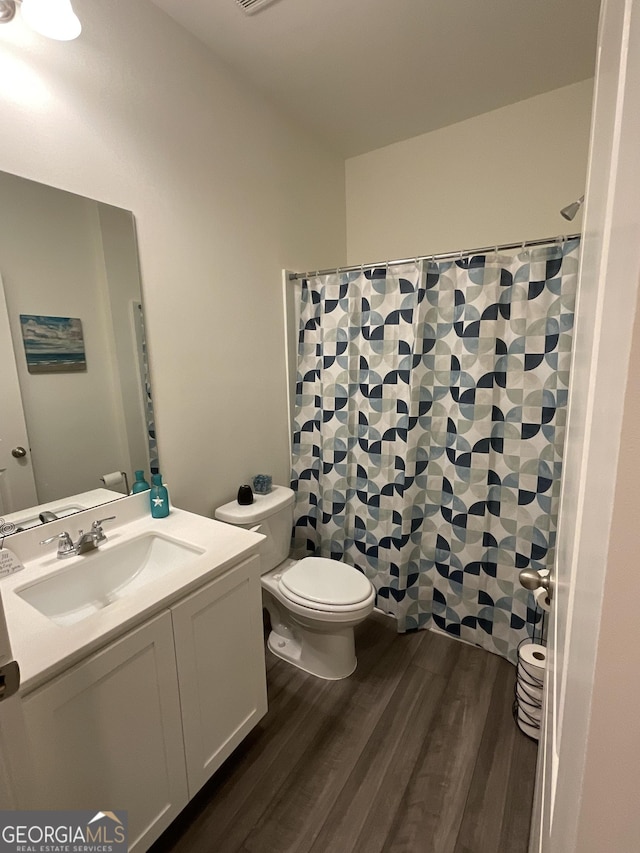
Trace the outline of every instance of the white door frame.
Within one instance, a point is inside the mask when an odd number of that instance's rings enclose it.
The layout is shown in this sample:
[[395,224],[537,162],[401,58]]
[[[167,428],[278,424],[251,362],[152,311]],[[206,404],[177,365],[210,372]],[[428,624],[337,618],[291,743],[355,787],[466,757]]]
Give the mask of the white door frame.
[[[37,494],[22,399],[21,390],[14,352],[4,287],[0,274],[0,363],[2,367],[2,373],[0,377],[0,397],[2,401],[0,412],[0,516],[10,514],[38,504]],[[12,457],[11,450],[17,446],[23,446],[27,455],[21,460]]]
[[[582,809],[590,744],[591,717],[603,600],[607,586],[607,561],[618,471],[618,464],[640,272],[640,12],[640,0],[602,0],[597,69],[580,276],[557,553],[558,583],[554,618],[549,639],[551,668],[547,676],[545,725],[541,742],[530,853],[586,853],[583,834],[588,817]],[[606,808],[594,817],[606,824]],[[608,845],[607,853],[618,853],[618,848]],[[616,725],[613,707],[611,725]]]

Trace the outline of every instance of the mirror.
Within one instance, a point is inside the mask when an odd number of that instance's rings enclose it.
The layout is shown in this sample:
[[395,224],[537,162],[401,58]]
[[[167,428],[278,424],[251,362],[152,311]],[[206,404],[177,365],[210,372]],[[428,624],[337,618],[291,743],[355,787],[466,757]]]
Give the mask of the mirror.
[[23,526],[38,522],[38,513],[44,508],[62,516],[127,494],[124,478],[105,476],[118,472],[126,472],[129,490],[134,471],[158,472],[154,421],[147,360],[135,226],[131,212],[9,174],[0,172],[0,379],[3,404],[0,408],[0,515],[8,524],[3,532],[10,532],[10,522]]

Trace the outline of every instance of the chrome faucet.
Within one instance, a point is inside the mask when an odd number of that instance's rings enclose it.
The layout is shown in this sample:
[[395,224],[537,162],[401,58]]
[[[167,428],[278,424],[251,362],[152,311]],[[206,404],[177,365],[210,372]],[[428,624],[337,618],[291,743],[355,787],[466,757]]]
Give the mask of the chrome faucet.
[[97,520],[93,522],[90,530],[86,533],[81,530],[78,531],[78,539],[75,543],[68,532],[64,531],[56,535],[41,541],[41,545],[49,544],[54,541],[58,540],[57,558],[59,559],[86,553],[97,549],[102,542],[106,541],[107,537],[104,533],[102,526],[106,521],[114,520],[117,517],[113,516],[101,520]]
[[58,520],[58,516],[54,513],[50,511],[45,510],[39,514],[39,520],[44,524],[53,521]]

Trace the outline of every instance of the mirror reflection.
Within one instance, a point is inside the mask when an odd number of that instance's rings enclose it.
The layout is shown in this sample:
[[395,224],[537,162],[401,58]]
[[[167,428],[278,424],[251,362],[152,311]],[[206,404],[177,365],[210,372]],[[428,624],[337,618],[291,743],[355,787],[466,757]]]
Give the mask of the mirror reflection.
[[43,510],[63,515],[125,495],[138,468],[147,474],[158,470],[152,402],[148,371],[137,247],[133,213],[0,171],[0,351],[2,402],[0,409],[0,517],[24,527]]

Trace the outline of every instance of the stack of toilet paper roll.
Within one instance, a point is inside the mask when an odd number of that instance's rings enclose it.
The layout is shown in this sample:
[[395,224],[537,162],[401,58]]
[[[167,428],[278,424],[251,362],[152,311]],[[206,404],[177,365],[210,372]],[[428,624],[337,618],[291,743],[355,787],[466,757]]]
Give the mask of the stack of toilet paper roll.
[[515,707],[517,724],[523,732],[538,741],[541,719],[543,689],[547,658],[547,648],[539,643],[526,642],[520,646],[518,652],[518,657]]

